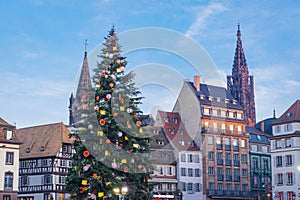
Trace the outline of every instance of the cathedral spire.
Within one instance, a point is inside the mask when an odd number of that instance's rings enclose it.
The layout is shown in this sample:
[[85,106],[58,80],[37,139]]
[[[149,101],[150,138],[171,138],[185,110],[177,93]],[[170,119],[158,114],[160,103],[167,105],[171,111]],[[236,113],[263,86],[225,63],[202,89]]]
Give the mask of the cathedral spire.
[[92,86],[89,69],[87,51],[87,44],[88,46],[87,40],[85,40],[84,47],[84,56],[79,79],[76,92],[75,95],[71,94],[70,101],[69,110],[69,126],[74,125],[78,119],[78,114],[76,114],[78,110],[80,110],[85,106],[87,101],[88,101],[88,89],[92,87]]
[[243,49],[241,35],[240,25],[238,22],[238,27],[236,36],[237,36],[236,48],[234,57],[232,71],[232,75],[227,76],[227,88],[232,95],[244,108],[244,113],[246,122],[248,126],[255,126],[256,120],[255,108],[254,93],[254,83],[253,76],[249,76],[248,66],[246,60],[245,54]]

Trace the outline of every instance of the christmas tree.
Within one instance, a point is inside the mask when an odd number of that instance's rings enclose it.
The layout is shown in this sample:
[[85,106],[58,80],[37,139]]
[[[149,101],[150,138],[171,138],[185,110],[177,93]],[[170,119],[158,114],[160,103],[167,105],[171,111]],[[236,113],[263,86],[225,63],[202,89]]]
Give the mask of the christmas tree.
[[138,107],[141,102],[142,98],[133,81],[134,73],[124,73],[127,62],[120,54],[120,47],[114,27],[110,31],[103,44],[104,47],[99,56],[102,60],[94,70],[93,80],[95,84],[95,88],[87,91],[88,95],[81,111],[78,111],[82,117],[76,124],[77,132],[70,134],[74,139],[74,148],[76,152],[73,156],[73,168],[69,171],[67,179],[67,190],[75,199],[151,199],[152,184],[148,182],[153,167],[149,159],[149,140],[150,134],[143,128],[141,112]]

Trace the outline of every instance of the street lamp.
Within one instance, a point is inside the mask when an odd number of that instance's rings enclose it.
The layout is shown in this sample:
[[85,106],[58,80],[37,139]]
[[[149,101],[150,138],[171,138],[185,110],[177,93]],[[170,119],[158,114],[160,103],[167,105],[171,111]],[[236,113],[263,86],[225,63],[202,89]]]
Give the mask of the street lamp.
[[121,188],[114,188],[113,191],[115,194],[116,195],[120,196],[119,197],[119,200],[124,200],[124,198],[128,191],[128,187],[124,186]]

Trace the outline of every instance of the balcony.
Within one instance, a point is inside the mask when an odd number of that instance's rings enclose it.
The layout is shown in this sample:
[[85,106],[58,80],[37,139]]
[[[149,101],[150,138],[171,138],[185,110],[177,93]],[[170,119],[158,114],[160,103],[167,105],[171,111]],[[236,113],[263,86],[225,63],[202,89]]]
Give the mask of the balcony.
[[225,164],[228,166],[231,166],[232,164],[232,160],[225,160]]
[[229,130],[219,129],[215,129],[206,127],[202,127],[202,133],[205,133],[203,134],[208,133],[223,134],[240,135],[244,135],[246,134],[240,131]]
[[216,190],[210,189],[206,191],[208,197],[209,196],[219,196],[220,199],[220,195],[223,199],[225,197],[229,198],[234,197],[238,198],[239,197],[250,197],[250,191],[233,190]]
[[234,160],[234,166],[240,166],[240,161],[238,160]]
[[223,181],[224,179],[224,175],[222,174],[217,174],[217,180],[219,181]]
[[223,159],[217,159],[217,165],[223,165]]
[[235,175],[234,177],[234,181],[236,181],[236,182],[240,181],[240,176],[239,175]]
[[226,181],[232,181],[232,175],[226,175]]
[[230,152],[231,148],[231,145],[225,145],[225,150],[229,150]]

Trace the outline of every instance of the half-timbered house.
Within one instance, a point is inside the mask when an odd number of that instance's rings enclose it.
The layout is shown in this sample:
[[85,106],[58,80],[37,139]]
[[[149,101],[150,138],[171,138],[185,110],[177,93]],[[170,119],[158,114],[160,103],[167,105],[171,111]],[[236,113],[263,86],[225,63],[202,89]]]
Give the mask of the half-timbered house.
[[72,139],[68,137],[69,133],[70,133],[66,126],[62,123],[56,123],[52,124],[49,124],[17,129],[17,136],[23,143],[20,147],[19,174],[19,189],[18,200],[61,200],[68,199],[68,195],[65,191],[65,182],[68,169],[72,167],[72,163],[71,159],[73,151],[72,146]]

